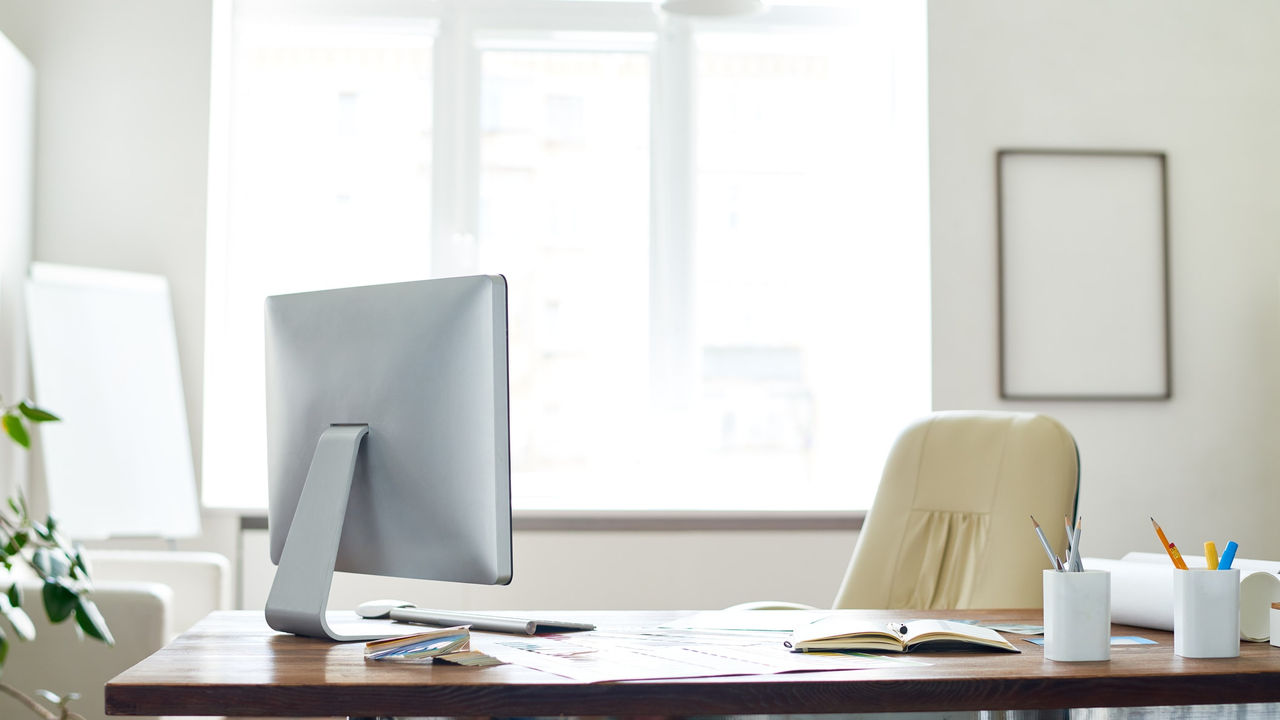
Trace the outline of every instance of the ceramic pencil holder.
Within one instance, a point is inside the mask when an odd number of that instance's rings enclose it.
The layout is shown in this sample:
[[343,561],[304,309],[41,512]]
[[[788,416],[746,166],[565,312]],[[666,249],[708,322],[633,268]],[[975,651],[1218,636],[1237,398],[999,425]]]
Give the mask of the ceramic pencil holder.
[[1271,604],[1269,612],[1270,626],[1270,645],[1280,647],[1280,602],[1276,602]]
[[1192,569],[1174,571],[1174,653],[1180,656],[1191,658],[1214,658],[1235,657],[1239,656],[1240,630],[1240,569],[1220,570]]
[[1043,574],[1044,623],[1045,658],[1055,661],[1104,661],[1110,659],[1110,573],[1106,571],[1090,570],[1079,572],[1062,572],[1046,569]]

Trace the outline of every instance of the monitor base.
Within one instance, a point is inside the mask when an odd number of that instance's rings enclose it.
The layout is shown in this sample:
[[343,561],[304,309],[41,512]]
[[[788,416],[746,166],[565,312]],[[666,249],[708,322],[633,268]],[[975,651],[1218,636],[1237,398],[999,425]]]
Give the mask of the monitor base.
[[357,458],[369,429],[368,425],[332,424],[323,432],[318,442],[284,545],[265,609],[266,622],[273,629],[292,634],[340,642],[362,641],[386,637],[385,633],[355,634],[333,631],[326,620],[326,608]]

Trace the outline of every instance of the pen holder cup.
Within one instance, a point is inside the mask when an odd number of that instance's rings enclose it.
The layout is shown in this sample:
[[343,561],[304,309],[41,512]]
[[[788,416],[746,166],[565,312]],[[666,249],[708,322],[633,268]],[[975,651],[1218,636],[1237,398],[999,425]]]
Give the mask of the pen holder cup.
[[1270,634],[1269,639],[1271,646],[1280,647],[1280,602],[1276,602],[1271,604],[1269,612],[1269,620]]
[[1174,571],[1174,651],[1176,655],[1191,658],[1221,658],[1238,656],[1240,639],[1240,569],[1220,570],[1191,569]]
[[1054,570],[1044,570],[1043,575],[1044,622],[1044,652],[1046,659],[1057,661],[1104,661],[1110,659],[1110,573],[1106,571],[1061,572]]

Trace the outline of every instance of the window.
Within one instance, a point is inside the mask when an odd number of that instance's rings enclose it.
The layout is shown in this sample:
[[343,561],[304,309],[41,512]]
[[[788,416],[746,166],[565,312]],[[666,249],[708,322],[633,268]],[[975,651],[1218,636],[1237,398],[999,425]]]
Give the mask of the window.
[[229,36],[225,101],[224,169],[225,202],[210,204],[204,499],[210,506],[265,506],[261,298],[280,292],[482,272],[506,274],[510,283],[513,498],[516,510],[820,510],[867,508],[892,438],[907,421],[929,411],[928,220],[923,3],[876,0],[833,7],[780,4],[753,18],[707,22],[659,16],[648,3],[562,0],[414,3],[278,3],[236,0]]

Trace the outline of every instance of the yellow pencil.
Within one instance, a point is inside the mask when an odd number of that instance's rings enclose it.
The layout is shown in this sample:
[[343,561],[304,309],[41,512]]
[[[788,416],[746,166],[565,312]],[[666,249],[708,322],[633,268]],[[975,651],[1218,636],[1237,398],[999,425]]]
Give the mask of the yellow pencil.
[[1176,568],[1184,570],[1188,569],[1186,564],[1176,546],[1168,540],[1163,531],[1152,516],[1151,521],[1156,531],[1159,539],[1169,555]]
[[1211,541],[1207,541],[1204,543],[1206,566],[1206,568],[1212,570],[1216,570],[1218,565],[1218,554],[1216,548],[1215,543]]

